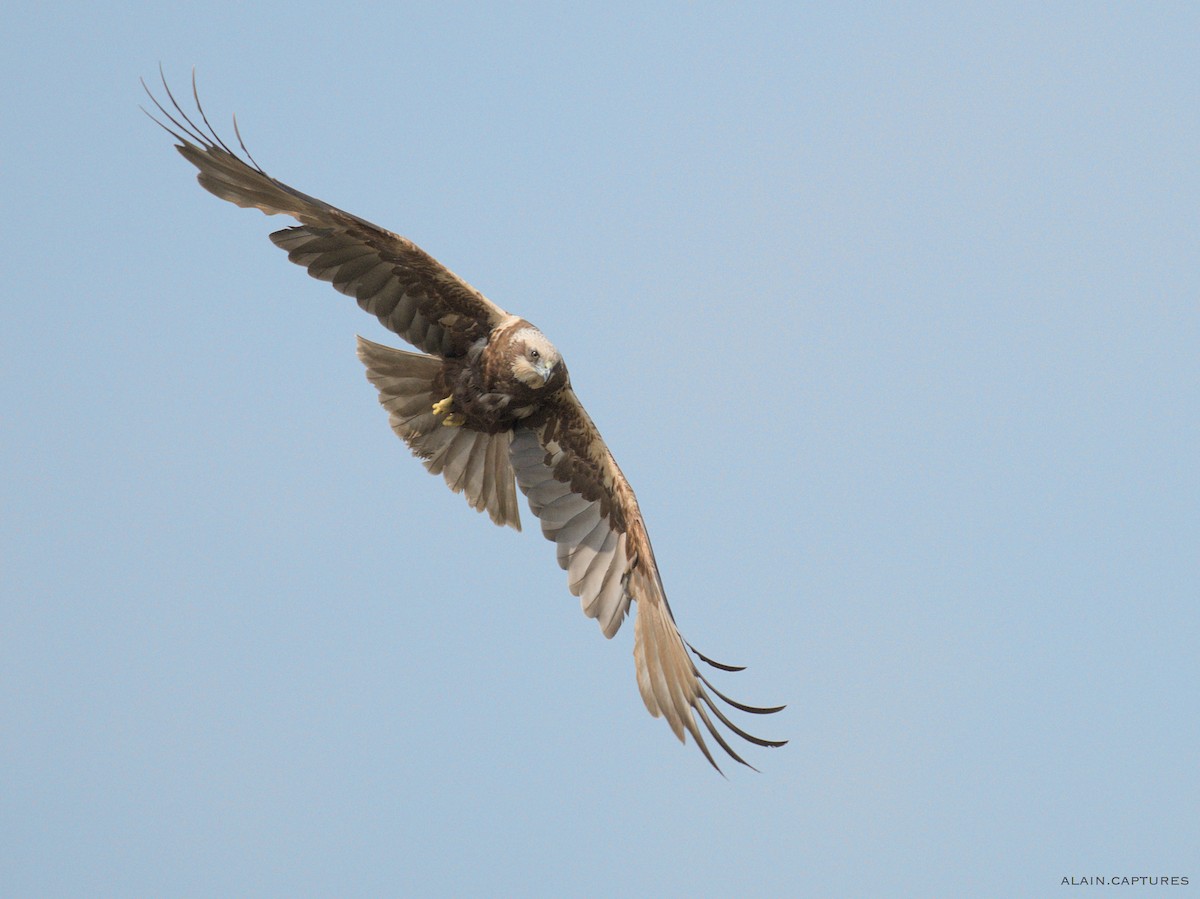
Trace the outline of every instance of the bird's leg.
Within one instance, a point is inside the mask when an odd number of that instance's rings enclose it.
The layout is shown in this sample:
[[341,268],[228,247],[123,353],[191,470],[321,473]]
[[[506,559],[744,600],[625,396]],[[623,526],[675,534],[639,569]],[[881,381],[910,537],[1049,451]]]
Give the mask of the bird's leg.
[[442,421],[442,425],[449,427],[461,427],[465,422],[465,417],[460,413],[450,411],[453,407],[454,395],[452,394],[433,404],[432,409],[435,416],[445,416]]

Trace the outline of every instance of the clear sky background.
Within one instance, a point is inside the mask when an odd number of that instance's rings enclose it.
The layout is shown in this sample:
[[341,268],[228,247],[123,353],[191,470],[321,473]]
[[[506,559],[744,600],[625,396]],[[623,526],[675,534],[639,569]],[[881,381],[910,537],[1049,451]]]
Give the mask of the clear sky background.
[[[1200,8],[1195,3],[856,5],[299,3],[17,5],[7,11],[0,67],[0,205],[7,262],[0,348],[0,892],[7,896],[604,895],[643,896],[1050,896],[1065,876],[1186,875],[1200,889]],[[226,134],[232,112],[258,161],[284,181],[409,236],[496,301],[536,322],[566,355],[576,386],[639,495],[682,633],[704,652],[751,668],[715,681],[736,699],[790,707],[755,726],[788,747],[746,751],[761,775],[730,764],[726,781],[645,712],[635,686],[630,625],[608,642],[582,614],[538,529],[499,530],[425,472],[390,431],[354,352],[354,334],[399,343],[352,302],[289,263],[265,235],[289,223],[217,201],[137,107],[160,60],[183,96],[194,63],[209,116]]]

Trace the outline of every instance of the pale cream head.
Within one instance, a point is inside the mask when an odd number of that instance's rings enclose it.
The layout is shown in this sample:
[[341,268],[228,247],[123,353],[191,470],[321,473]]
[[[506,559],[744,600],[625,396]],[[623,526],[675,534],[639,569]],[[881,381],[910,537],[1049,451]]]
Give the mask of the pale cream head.
[[512,371],[515,378],[530,388],[538,389],[544,386],[559,372],[566,372],[560,353],[548,339],[537,328],[529,327],[520,329],[514,333],[510,345],[512,356]]

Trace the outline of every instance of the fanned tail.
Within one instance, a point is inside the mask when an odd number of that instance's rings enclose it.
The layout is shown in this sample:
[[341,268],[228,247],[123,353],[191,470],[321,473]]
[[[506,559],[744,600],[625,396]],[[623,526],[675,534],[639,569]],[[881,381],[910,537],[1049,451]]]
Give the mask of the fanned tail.
[[441,474],[452,491],[463,494],[473,509],[487,512],[494,523],[521,529],[513,470],[508,458],[512,432],[488,434],[461,427],[446,427],[433,410],[433,404],[442,398],[435,395],[435,382],[441,371],[442,361],[434,357],[400,350],[375,343],[358,337],[358,355],[366,366],[368,379],[378,389],[380,402],[389,413],[391,427],[432,474]]

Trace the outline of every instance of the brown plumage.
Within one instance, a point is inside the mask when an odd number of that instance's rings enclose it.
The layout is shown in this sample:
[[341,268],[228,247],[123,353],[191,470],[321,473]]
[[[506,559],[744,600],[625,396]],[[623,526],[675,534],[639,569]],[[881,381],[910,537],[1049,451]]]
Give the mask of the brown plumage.
[[546,537],[556,543],[558,563],[568,572],[568,587],[608,638],[616,633],[634,601],[638,603],[634,651],[638,688],[651,715],[664,717],[681,742],[689,732],[709,762],[720,770],[707,747],[700,724],[734,760],[746,765],[709,717],[709,712],[738,736],[764,747],[785,744],[754,737],[733,723],[711,697],[747,713],[769,714],[783,707],[756,708],[730,700],[709,683],[687,653],[723,671],[741,670],[710,661],[684,641],[675,626],[635,494],[571,387],[567,368],[556,348],[530,323],[501,309],[410,241],[270,178],[254,161],[237,135],[245,160],[216,135],[202,109],[192,83],[200,125],[187,115],[163,83],[172,111],[149,96],[170,125],[154,119],[178,140],[177,150],[199,170],[198,181],[208,191],[239,206],[291,216],[301,224],[270,234],[271,240],[313,275],[353,298],[386,327],[422,351],[419,355],[358,338],[358,352],[394,430],[432,474],[441,474],[449,487],[498,524],[521,529],[515,487],[523,492]]

